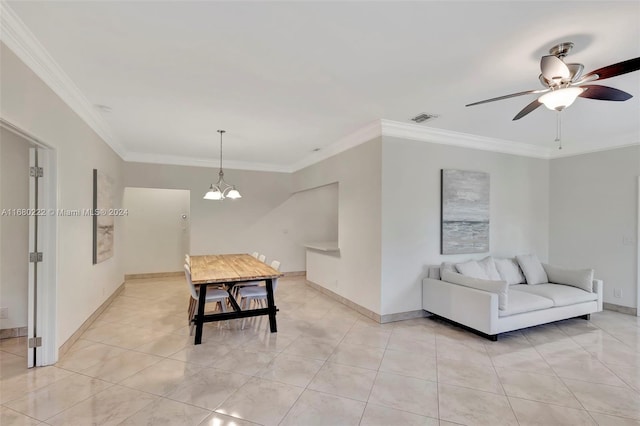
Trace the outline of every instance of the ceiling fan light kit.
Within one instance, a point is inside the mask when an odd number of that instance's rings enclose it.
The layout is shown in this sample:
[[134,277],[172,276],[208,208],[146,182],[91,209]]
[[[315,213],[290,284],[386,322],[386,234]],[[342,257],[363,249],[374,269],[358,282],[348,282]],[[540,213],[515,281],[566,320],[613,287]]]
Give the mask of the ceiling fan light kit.
[[572,104],[586,89],[577,87],[567,87],[565,88],[556,89],[543,95],[538,98],[538,101],[543,104],[550,110],[561,111]]

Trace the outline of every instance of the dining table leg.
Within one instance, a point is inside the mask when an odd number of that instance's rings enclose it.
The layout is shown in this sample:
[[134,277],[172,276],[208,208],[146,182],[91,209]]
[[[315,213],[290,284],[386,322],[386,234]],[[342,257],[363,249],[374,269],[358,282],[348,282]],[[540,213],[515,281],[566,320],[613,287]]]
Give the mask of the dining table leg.
[[269,321],[270,321],[270,330],[272,333],[277,332],[276,313],[276,309],[274,300],[273,285],[273,279],[266,279],[267,300]]
[[201,344],[203,331],[204,319],[205,306],[206,302],[206,298],[207,284],[200,284],[199,292],[198,305],[198,312],[196,318],[196,328],[195,339],[194,344]]

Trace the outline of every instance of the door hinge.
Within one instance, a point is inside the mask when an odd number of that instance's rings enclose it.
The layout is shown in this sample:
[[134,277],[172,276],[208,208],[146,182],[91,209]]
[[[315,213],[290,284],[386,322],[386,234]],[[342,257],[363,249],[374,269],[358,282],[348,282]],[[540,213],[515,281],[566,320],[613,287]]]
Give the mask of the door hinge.
[[30,263],[42,262],[43,260],[43,253],[41,252],[30,252],[29,255],[29,259]]
[[43,169],[42,167],[38,167],[32,166],[29,171],[30,177],[43,177]]
[[31,348],[42,347],[42,338],[40,337],[37,337],[33,338],[29,338],[28,341],[28,348]]

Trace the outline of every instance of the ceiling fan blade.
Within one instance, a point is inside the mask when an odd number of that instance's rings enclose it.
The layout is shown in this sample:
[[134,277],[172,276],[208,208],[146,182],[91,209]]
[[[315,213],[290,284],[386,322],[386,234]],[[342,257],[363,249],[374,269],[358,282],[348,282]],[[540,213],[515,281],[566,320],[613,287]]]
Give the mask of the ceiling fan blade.
[[598,85],[585,85],[580,87],[587,90],[585,90],[578,96],[580,97],[600,100],[615,101],[625,101],[631,98],[633,96],[626,92],[610,87]]
[[571,75],[570,69],[567,66],[562,60],[557,57],[553,55],[542,56],[540,65],[542,74],[547,80],[552,81],[559,81],[566,80],[570,79]]
[[537,99],[536,99],[524,108],[514,117],[512,121],[518,120],[536,109],[543,104]]
[[640,70],[640,57],[638,57],[607,66],[590,72],[583,77],[587,77],[593,75],[598,75],[598,79],[601,80],[636,71]]
[[473,106],[485,103],[516,97],[531,94],[543,93],[549,91],[549,89],[543,89],[539,90],[532,90],[521,92],[511,94],[485,100],[465,105],[466,107]]

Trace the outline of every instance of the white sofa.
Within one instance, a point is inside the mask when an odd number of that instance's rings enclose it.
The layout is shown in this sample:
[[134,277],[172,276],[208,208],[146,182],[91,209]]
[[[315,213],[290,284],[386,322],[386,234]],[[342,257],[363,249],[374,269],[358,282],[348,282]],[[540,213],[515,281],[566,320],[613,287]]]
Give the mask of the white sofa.
[[[534,256],[529,255],[529,259],[524,260],[524,268],[517,263],[523,259],[508,259],[515,267],[504,259],[498,261],[512,269],[491,270],[488,280],[486,276],[477,277],[460,274],[456,268],[464,269],[465,264],[444,264],[440,267],[429,268],[429,276],[423,279],[422,307],[425,311],[466,328],[495,342],[501,333],[579,316],[588,320],[591,313],[602,311],[603,303],[603,280],[593,279],[593,270],[571,270],[540,264]],[[491,266],[492,258],[486,258],[479,263]],[[533,268],[527,264],[527,260],[533,260]],[[472,268],[476,275],[481,273]]]

